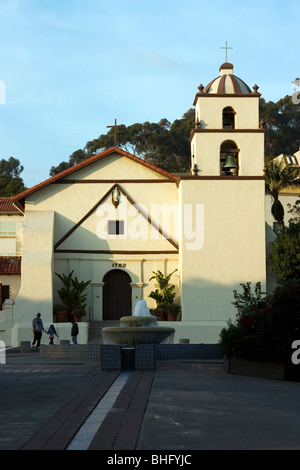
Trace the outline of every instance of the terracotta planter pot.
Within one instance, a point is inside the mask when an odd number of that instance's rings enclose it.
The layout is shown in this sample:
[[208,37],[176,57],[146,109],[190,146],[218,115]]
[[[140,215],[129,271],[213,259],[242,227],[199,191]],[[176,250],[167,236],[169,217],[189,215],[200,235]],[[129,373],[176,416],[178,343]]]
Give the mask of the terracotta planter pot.
[[56,311],[55,313],[56,321],[57,323],[61,323],[69,321],[68,320],[68,312],[66,311]]
[[170,321],[176,321],[177,319],[177,314],[176,314],[172,312],[167,312],[167,320]]
[[72,320],[76,322],[80,322],[82,317],[82,316],[78,314],[74,314],[73,316],[72,314]]

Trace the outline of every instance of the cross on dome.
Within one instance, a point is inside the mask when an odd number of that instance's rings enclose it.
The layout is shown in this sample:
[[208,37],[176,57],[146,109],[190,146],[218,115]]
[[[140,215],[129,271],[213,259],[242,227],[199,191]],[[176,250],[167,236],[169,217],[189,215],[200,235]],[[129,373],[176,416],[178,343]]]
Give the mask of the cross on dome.
[[228,54],[228,49],[233,49],[233,47],[230,47],[226,44],[228,44],[226,40],[225,47],[220,47],[220,49],[225,49],[226,51],[226,63],[228,60],[228,56],[227,58]]

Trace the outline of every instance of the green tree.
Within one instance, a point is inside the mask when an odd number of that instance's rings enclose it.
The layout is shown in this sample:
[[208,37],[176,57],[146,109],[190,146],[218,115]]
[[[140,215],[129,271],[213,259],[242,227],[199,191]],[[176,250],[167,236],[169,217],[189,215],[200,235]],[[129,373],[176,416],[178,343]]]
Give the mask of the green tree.
[[297,200],[293,206],[291,204],[287,204],[288,208],[289,208],[288,212],[291,216],[290,220],[289,218],[289,223],[290,225],[295,224],[300,224],[300,199],[298,200]]
[[0,195],[6,197],[12,196],[22,192],[25,188],[23,181],[20,175],[24,169],[19,160],[13,157],[11,157],[7,160],[4,159],[0,160]]
[[18,177],[19,178],[14,178],[9,181],[4,190],[4,191],[3,195],[6,197],[10,197],[18,194],[22,192],[26,189],[24,185],[24,183],[22,179]]
[[[172,124],[166,119],[161,119],[158,123],[144,122],[143,124],[137,123],[130,126],[120,125],[118,128],[117,137],[118,147],[144,160],[170,172],[186,172],[190,170],[190,147],[189,136],[191,131],[194,126],[194,110],[190,108],[182,117],[182,119],[176,120]],[[72,166],[105,150],[114,146],[114,130],[110,129],[106,134],[102,134],[98,138],[88,141],[83,149],[76,150],[69,158],[69,162],[62,162],[56,167],[51,167],[50,172],[50,177]]]
[[267,102],[261,98],[260,101],[260,117],[266,122],[265,147],[265,151],[266,161],[281,154],[293,155],[300,145],[300,104],[293,103],[292,96],[287,95],[275,103],[271,101]]
[[[171,123],[165,118],[156,123],[145,122],[133,124],[129,126],[122,125],[118,126],[117,137],[117,143],[118,147],[170,172],[190,172],[190,148],[189,135],[195,124],[195,108],[191,108],[180,118]],[[277,102],[267,101],[260,97],[260,116],[265,122],[266,127],[265,140],[265,158],[267,162],[282,153],[292,155],[300,146],[300,104],[293,103],[292,96],[286,96]],[[87,142],[84,148],[76,150],[69,158],[69,162],[62,162],[56,167],[51,167],[50,174],[52,176],[94,155],[114,146],[114,130],[112,127],[107,133]]]
[[69,162],[62,161],[58,166],[52,166],[50,170],[50,176],[53,176],[62,172],[63,171],[64,171],[71,167],[72,165],[69,160]]

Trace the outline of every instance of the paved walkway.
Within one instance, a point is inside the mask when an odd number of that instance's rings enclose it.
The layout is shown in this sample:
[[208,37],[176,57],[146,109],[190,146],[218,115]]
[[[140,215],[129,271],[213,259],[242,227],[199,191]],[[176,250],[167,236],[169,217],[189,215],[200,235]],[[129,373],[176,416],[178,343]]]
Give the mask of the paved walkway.
[[222,364],[217,362],[179,361],[160,361],[154,371],[101,371],[99,363],[57,360],[53,363],[40,357],[38,353],[20,354],[9,353],[7,357],[7,363],[0,366],[0,450],[59,450],[156,451],[170,451],[183,452],[195,450],[282,449],[300,449],[300,383],[276,381],[230,375],[224,372]]

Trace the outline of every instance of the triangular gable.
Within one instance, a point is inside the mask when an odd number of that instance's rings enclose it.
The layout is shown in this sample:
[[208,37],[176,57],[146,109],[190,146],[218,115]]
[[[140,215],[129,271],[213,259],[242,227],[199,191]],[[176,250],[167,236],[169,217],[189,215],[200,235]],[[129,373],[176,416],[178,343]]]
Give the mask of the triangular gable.
[[115,153],[119,154],[120,156],[124,156],[135,162],[148,168],[160,175],[171,181],[176,182],[178,181],[178,177],[143,160],[135,156],[116,147],[108,149],[103,152],[81,162],[73,166],[46,180],[45,181],[34,186],[13,197],[12,199],[16,207],[22,211],[23,211],[24,207],[24,202],[26,197],[39,190],[51,184],[60,182],[64,178],[65,178],[86,167],[87,166],[92,164],[99,160],[107,157]]
[[[125,250],[115,249],[106,245],[106,249],[102,248],[98,249],[90,249],[88,248],[82,249],[78,246],[75,248],[67,248],[62,245],[78,230],[83,227],[83,225],[89,217],[91,217],[111,195],[114,189],[117,188],[123,196],[125,196],[126,200],[143,219],[150,225],[152,230],[156,231],[167,244],[168,245],[161,246],[158,250],[153,239],[151,245],[155,249],[148,249],[149,242],[145,239],[143,245],[147,245],[147,249],[145,251],[145,247],[141,250],[130,250],[130,254],[137,253],[151,253],[149,254],[161,253],[178,254],[178,243],[169,236],[151,217],[143,208],[136,204],[127,192],[118,184],[114,184],[88,212],[70,229],[66,233],[54,246],[54,251],[57,253],[61,252],[65,253],[69,252],[102,253],[100,254],[109,253],[129,253],[128,249]],[[120,245],[120,241],[118,239],[118,245]]]

